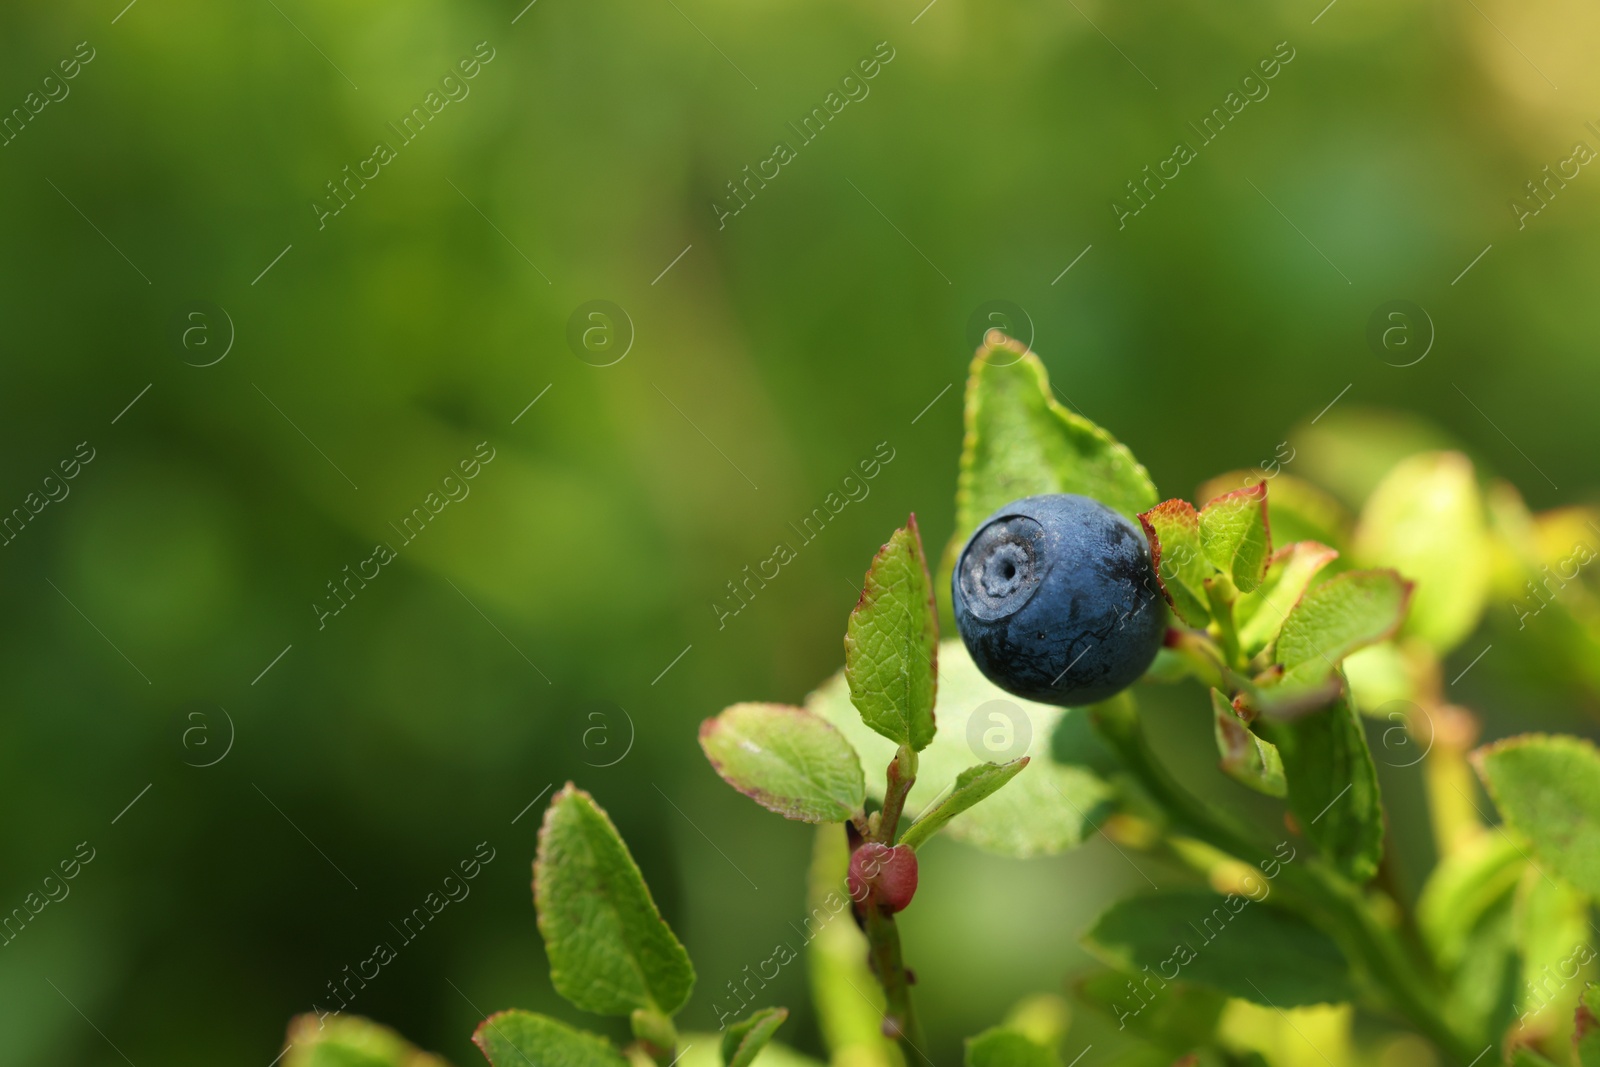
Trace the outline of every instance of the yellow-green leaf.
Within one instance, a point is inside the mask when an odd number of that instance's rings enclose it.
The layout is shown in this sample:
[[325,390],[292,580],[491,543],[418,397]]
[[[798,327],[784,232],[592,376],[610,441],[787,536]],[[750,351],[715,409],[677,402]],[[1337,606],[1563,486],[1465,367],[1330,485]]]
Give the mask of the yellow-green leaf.
[[1441,655],[1450,651],[1472,632],[1482,615],[1491,577],[1491,550],[1483,502],[1471,461],[1460,452],[1431,452],[1413,456],[1398,464],[1380,483],[1364,505],[1355,536],[1355,557],[1364,565],[1391,567],[1418,585],[1404,632],[1426,641]]
[[1060,1058],[1054,1050],[1036,1042],[1017,1030],[1003,1027],[994,1027],[966,1040],[964,1054],[964,1067],[1060,1067]]
[[898,842],[914,849],[919,847],[953,818],[996,792],[1025,768],[1030,758],[1024,756],[1004,764],[986,763],[966,769],[929,805],[901,835]]
[[1235,617],[1241,649],[1246,656],[1254,656],[1269,646],[1284,626],[1290,612],[1319,572],[1337,557],[1338,553],[1330,547],[1314,542],[1295,542],[1277,551],[1269,559],[1264,580],[1258,588],[1240,596],[1235,605]]
[[728,783],[769,809],[788,818],[811,823],[844,821],[861,808],[865,795],[864,775],[855,750],[833,725],[803,708],[763,703],[740,703],[703,722],[699,734],[700,745],[717,773]]
[[282,1062],[284,1067],[449,1067],[447,1061],[435,1055],[418,1050],[393,1030],[360,1016],[304,1014],[291,1019],[287,1035],[288,1051]]
[[1358,649],[1391,636],[1403,622],[1412,586],[1391,570],[1346,572],[1308,589],[1291,610],[1276,640],[1275,659],[1284,671],[1284,684],[1311,683],[1334,672],[1343,658]]
[[1254,486],[1225,494],[1210,501],[1199,512],[1199,522],[1201,547],[1206,557],[1216,569],[1230,576],[1235,586],[1242,592],[1249,592],[1261,584],[1271,550],[1271,538],[1267,516],[1267,483],[1263,481]]
[[868,570],[860,599],[849,617],[845,642],[845,671],[852,702],[868,726],[885,737],[918,750],[927,747],[935,735],[934,709],[937,692],[938,625],[935,602],[914,514],[879,551]]
[[1506,822],[1531,844],[1534,860],[1589,895],[1600,895],[1600,751],[1588,740],[1562,735],[1525,734],[1489,745],[1475,752],[1472,760]]
[[[1032,757],[1028,770],[984,802],[954,817],[944,831],[954,838],[993,852],[1020,857],[1063,852],[1080,844],[1106,814],[1113,794],[1112,787],[1089,769],[1064,765],[1051,758],[1052,735],[1063,720],[1085,717],[1084,709],[1064,709],[1023,700],[1006,693],[982,676],[959,640],[950,640],[940,645],[938,713],[942,727],[933,743],[919,755],[919,772],[908,799],[908,809],[929,806],[942,787],[978,759],[1013,760],[1024,755]],[[869,766],[886,766],[897,750],[895,744],[866,727],[851,705],[842,671],[807,697],[806,706],[838,727]],[[869,792],[882,799],[883,779],[877,776],[867,782]]]
[[1171,499],[1137,516],[1150,543],[1152,559],[1162,591],[1180,619],[1192,627],[1203,628],[1211,622],[1203,583],[1215,574],[1215,569],[1208,560],[1202,546],[1199,515],[1191,504],[1181,499]]
[[493,1067],[526,1067],[531,1064],[540,1067],[627,1067],[627,1060],[605,1039],[587,1032],[578,1030],[552,1018],[521,1010],[512,1010],[495,1013],[478,1026],[472,1038]]
[[745,1018],[727,1028],[721,1042],[721,1050],[724,1067],[750,1067],[790,1014],[785,1007],[757,1009]]

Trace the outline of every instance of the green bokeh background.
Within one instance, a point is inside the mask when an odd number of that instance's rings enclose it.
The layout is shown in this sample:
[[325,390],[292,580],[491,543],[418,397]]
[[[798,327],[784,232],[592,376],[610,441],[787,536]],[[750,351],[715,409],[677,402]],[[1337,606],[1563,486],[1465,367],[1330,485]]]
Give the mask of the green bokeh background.
[[[684,1026],[713,1028],[712,999],[800,918],[809,833],[737,799],[698,756],[695,724],[734,699],[796,700],[840,663],[843,623],[872,550],[915,509],[932,547],[948,537],[972,315],[990,299],[1020,305],[1061,393],[1132,447],[1167,495],[1189,495],[1206,476],[1264,461],[1324,406],[1405,410],[1549,507],[1594,491],[1599,179],[1582,170],[1521,230],[1507,203],[1600,120],[1592,7],[1383,0],[1227,5],[953,0],[749,5],[717,0],[435,2],[95,0],[0,11],[0,108],[19,107],[81,40],[95,57],[0,153],[4,264],[0,509],[18,506],[84,440],[96,457],[1,553],[0,906],[9,911],[84,840],[96,859],[0,956],[0,1062],[267,1065],[285,1028],[485,840],[496,859],[351,1005],[463,1065],[481,1013],[515,1005],[555,1012],[527,888],[539,806],[512,820],[550,786],[574,778],[610,809],[701,971]],[[1085,963],[1074,937],[1098,908],[1143,879],[1098,839],[1073,856],[1021,863],[938,842],[905,931],[936,1063],[956,1062],[960,1039]],[[711,603],[883,441],[896,458],[757,598],[721,629]],[[1285,40],[1296,57],[1124,230],[1108,205]],[[495,58],[320,231],[312,202],[481,41]],[[495,460],[324,629],[311,606],[484,440]],[[895,58],[721,230],[712,202],[884,40]],[[1498,732],[1574,719],[1560,694],[1527,700],[1504,679],[1514,651],[1475,670],[1468,694]],[[1438,334],[1426,360],[1400,369],[1367,346],[1368,317],[1395,298],[1426,307]],[[568,349],[568,318],[593,298],[622,306],[636,335],[624,360],[597,368]],[[226,358],[205,369],[185,364],[172,324],[195,299],[223,307],[237,336]],[[1182,691],[1154,702],[1167,749],[1205,756],[1204,706]],[[771,993],[797,1010],[786,1039],[817,1047],[798,966]]]

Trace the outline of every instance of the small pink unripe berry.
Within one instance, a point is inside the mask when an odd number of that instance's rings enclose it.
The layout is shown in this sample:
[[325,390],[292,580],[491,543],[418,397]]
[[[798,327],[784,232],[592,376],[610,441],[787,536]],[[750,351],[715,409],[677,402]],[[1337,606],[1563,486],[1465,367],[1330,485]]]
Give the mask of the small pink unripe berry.
[[911,902],[918,884],[918,869],[916,855],[909,846],[901,845],[892,848],[880,843],[870,842],[862,845],[851,855],[847,883],[851,898],[858,904],[865,904],[870,896],[887,915],[902,910]]

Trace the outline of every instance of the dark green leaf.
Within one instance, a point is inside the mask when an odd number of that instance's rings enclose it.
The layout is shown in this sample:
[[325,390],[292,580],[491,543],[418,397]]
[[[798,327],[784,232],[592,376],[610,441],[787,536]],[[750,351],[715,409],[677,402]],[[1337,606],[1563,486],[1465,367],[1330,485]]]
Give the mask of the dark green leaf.
[[1336,944],[1325,934],[1293,913],[1239,895],[1222,896],[1202,890],[1181,890],[1120,901],[1102,914],[1085,937],[1086,945],[1109,964],[1141,979],[1148,973],[1156,986],[1175,981],[1199,983],[1252,1002],[1281,1008],[1346,1001],[1352,997],[1347,964]]
[[1214,733],[1221,759],[1220,764],[1222,770],[1241,784],[1265,794],[1282,798],[1287,792],[1281,758],[1275,746],[1256,735],[1240,717],[1226,697],[1214,688],[1211,694],[1214,719]]
[[1060,1067],[1060,1061],[1055,1051],[1035,1042],[1017,1030],[995,1027],[965,1040],[964,1067]]
[[929,745],[935,734],[934,708],[937,692],[938,623],[932,588],[914,514],[905,527],[898,530],[876,555],[866,576],[860,599],[849,617],[845,642],[845,673],[853,703],[868,726],[885,737],[920,751]]
[[1029,758],[1024,756],[1005,764],[985,763],[962,771],[951,785],[933,801],[901,835],[898,843],[907,845],[914,849],[919,847],[953,818],[993,794],[1019,773],[1029,763]]
[[1510,1062],[1510,1067],[1560,1067],[1556,1063],[1535,1050],[1527,1047],[1519,1047],[1513,1051]]
[[638,868],[612,822],[588,794],[569,783],[554,797],[541,826],[533,884],[539,920],[555,990],[581,1009],[599,1014],[627,1016],[640,1007],[672,1015],[686,1002],[695,981],[694,971],[684,948],[661,917]]
[[1391,636],[1399,628],[1405,616],[1412,586],[1391,570],[1346,572],[1308,589],[1291,610],[1276,641],[1275,660],[1284,669],[1283,683],[1291,685],[1309,683],[1333,674],[1344,657],[1358,649]]
[[785,1007],[758,1009],[739,1022],[727,1027],[721,1043],[721,1049],[724,1067],[750,1067],[764,1047],[769,1043],[789,1014]]
[[1206,503],[1199,513],[1199,530],[1201,545],[1206,557],[1216,569],[1230,576],[1235,586],[1243,593],[1256,589],[1264,576],[1267,560],[1271,552],[1271,538],[1267,516],[1267,483],[1263,481],[1254,486],[1225,494]]
[[292,1018],[287,1035],[289,1049],[282,1062],[284,1067],[450,1067],[444,1059],[417,1049],[392,1030],[360,1016],[340,1015],[321,1017],[315,1013]]
[[472,1038],[493,1067],[627,1067],[627,1060],[603,1038],[571,1027],[554,1019],[526,1011],[514,1010],[495,1013],[478,1026]]
[[1165,1052],[1169,1061],[1213,1040],[1226,1003],[1226,995],[1217,989],[1181,981],[1166,982],[1140,974],[1137,986],[1133,979],[1115,970],[1096,973],[1078,984],[1077,993],[1084,1001],[1104,1013],[1118,1025],[1153,1043]]
[[1339,870],[1359,883],[1373,878],[1383,851],[1384,824],[1376,770],[1360,718],[1347,697],[1340,697],[1333,705],[1292,720],[1257,719],[1255,729],[1277,746],[1287,784],[1289,805],[1302,831]]
[[699,736],[701,747],[720,777],[768,809],[795,820],[815,823],[844,821],[861,808],[865,797],[864,775],[858,757],[848,741],[829,722],[801,708],[773,704],[743,703],[726,708],[721,714],[702,723]]
[[1204,584],[1216,570],[1208,560],[1202,546],[1199,515],[1191,504],[1181,499],[1171,499],[1137,516],[1150,543],[1152,558],[1162,590],[1177,615],[1191,627],[1204,628],[1210,621]]
[[1570,736],[1527,734],[1492,744],[1474,753],[1474,763],[1506,821],[1531,843],[1534,859],[1589,895],[1600,895],[1600,754],[1591,742]]

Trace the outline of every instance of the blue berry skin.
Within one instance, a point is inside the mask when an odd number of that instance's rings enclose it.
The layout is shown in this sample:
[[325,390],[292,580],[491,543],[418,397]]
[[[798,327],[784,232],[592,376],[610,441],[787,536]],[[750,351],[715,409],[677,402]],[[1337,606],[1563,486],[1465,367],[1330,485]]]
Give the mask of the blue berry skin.
[[1102,503],[1080,495],[1060,494],[1025,497],[1002,507],[981,524],[962,549],[952,577],[954,615],[964,643],[982,673],[1000,688],[1028,700],[1064,706],[1082,706],[1108,699],[1142,677],[1162,645],[1167,625],[1167,607],[1156,580],[1145,535],[1133,523]]

